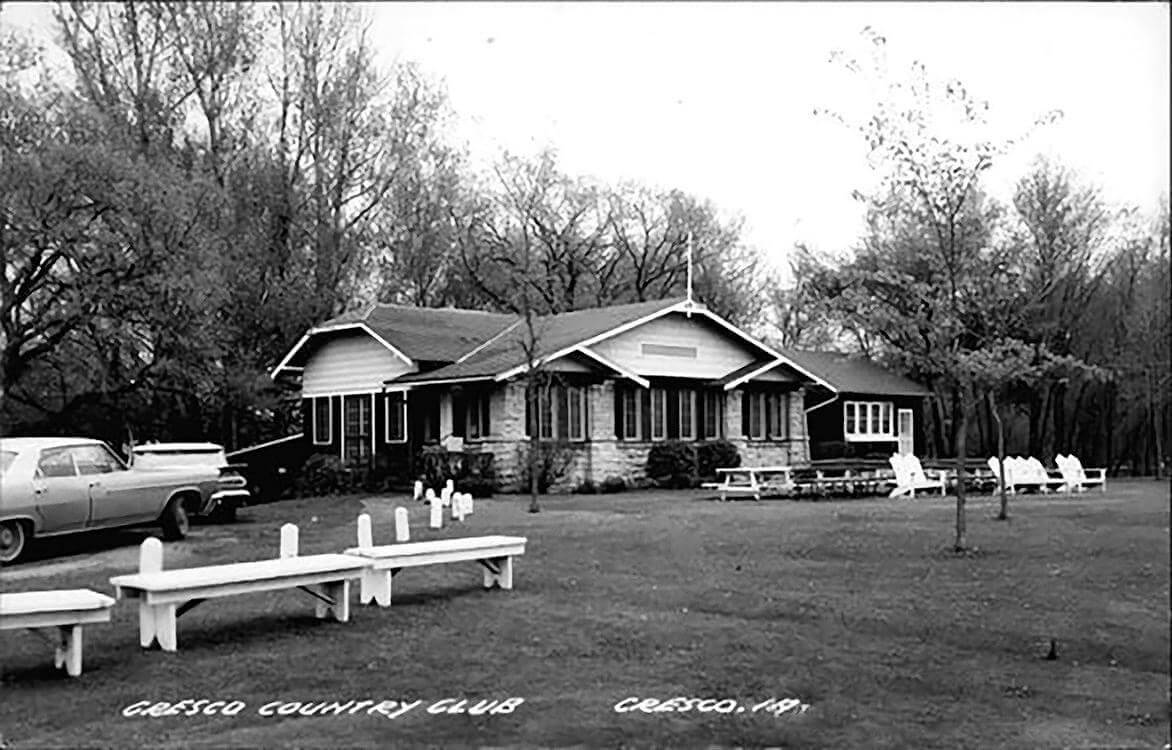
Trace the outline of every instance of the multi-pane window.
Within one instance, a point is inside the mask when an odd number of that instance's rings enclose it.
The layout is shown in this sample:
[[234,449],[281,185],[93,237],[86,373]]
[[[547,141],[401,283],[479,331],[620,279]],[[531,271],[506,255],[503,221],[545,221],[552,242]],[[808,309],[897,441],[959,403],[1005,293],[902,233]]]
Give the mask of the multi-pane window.
[[633,388],[625,388],[622,392],[621,400],[622,418],[622,439],[629,440],[638,440],[642,438],[642,409],[641,392]]
[[706,439],[720,438],[723,434],[724,406],[724,394],[720,391],[711,390],[703,392],[704,414],[701,438]]
[[746,426],[745,435],[751,439],[764,439],[766,435],[766,394],[762,392],[746,392],[743,397],[742,406],[747,417],[745,421]]
[[667,391],[661,388],[652,388],[650,392],[650,406],[651,440],[664,440],[667,435]]
[[894,411],[892,402],[871,402],[849,401],[844,403],[844,435],[847,440],[894,440]]
[[[588,435],[587,388],[579,386],[569,386],[555,383],[538,389],[538,398],[537,419],[539,435],[542,439],[566,439],[574,441],[585,440]],[[526,434],[530,435],[531,417],[527,416],[526,423]]]
[[465,438],[472,440],[478,440],[490,436],[490,396],[484,392],[468,398],[464,404]]
[[385,422],[386,426],[385,443],[399,443],[406,442],[407,436],[407,413],[406,400],[403,393],[399,392],[388,393],[385,402]]
[[768,395],[769,411],[769,436],[774,439],[787,439],[789,435],[789,393],[772,393]]
[[687,389],[678,391],[678,401],[679,427],[678,432],[680,439],[687,440],[696,439],[696,391]]
[[368,459],[372,452],[372,395],[344,396],[343,462],[349,465],[360,463]]
[[312,431],[314,445],[330,444],[332,435],[332,399],[328,397],[317,397],[312,399]]

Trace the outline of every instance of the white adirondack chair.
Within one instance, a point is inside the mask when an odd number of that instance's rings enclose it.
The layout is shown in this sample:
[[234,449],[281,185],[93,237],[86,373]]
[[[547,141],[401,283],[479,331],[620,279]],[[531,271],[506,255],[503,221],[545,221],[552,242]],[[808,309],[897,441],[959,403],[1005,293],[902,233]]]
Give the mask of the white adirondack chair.
[[[1001,472],[1001,463],[997,456],[993,456],[988,459],[987,463],[994,476],[994,485],[992,494],[996,495],[1000,493],[1002,479]],[[1013,479],[1013,463],[1008,456],[1005,461],[1004,476],[1005,490],[1006,494],[1015,494],[1016,488]]]
[[1046,469],[1040,461],[1036,458],[1031,456],[1026,462],[1031,479],[1038,482],[1043,492],[1048,492],[1062,487],[1065,483],[1062,478],[1054,476],[1052,472]]
[[1063,487],[1067,493],[1076,491],[1080,492],[1085,491],[1088,486],[1099,485],[1102,492],[1105,492],[1106,484],[1105,468],[1097,468],[1085,469],[1078,458],[1074,455],[1064,456],[1060,453],[1055,460],[1064,483]]
[[919,459],[911,454],[897,454],[892,455],[889,460],[895,475],[895,488],[889,493],[889,497],[896,497],[906,494],[910,497],[915,497],[916,490],[939,490],[942,497],[946,494],[947,488],[946,474],[942,471],[927,472],[923,469]]

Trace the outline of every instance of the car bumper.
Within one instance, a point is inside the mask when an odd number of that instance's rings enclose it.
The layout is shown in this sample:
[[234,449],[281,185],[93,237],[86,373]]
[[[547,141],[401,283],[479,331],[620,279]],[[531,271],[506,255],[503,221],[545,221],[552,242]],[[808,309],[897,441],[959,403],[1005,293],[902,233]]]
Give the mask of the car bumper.
[[251,493],[245,489],[237,489],[233,490],[224,490],[213,493],[209,499],[206,510],[208,514],[223,506],[234,506],[238,507],[247,504],[251,499]]

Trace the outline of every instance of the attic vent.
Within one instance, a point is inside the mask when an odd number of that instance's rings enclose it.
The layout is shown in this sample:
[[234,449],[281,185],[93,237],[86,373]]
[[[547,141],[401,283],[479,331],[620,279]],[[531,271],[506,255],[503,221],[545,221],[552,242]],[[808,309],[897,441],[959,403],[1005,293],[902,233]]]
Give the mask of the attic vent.
[[641,348],[643,356],[661,356],[689,358],[693,359],[697,358],[697,349],[693,347],[642,343]]

